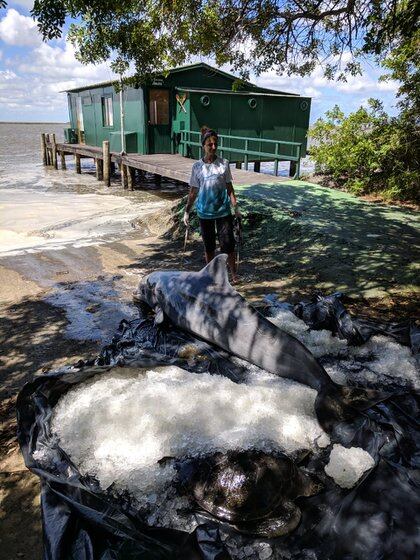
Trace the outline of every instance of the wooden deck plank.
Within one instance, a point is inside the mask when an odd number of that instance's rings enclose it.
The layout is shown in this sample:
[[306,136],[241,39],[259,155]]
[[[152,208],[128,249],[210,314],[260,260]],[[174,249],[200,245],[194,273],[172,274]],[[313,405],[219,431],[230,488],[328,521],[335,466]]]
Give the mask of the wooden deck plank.
[[[178,154],[126,154],[122,156],[116,152],[111,152],[111,161],[118,163],[122,163],[129,167],[158,175],[167,178],[183,182],[188,184],[190,178],[192,165],[196,160],[184,157]],[[262,183],[280,183],[289,179],[251,171],[232,169],[233,184],[244,185]],[[67,144],[59,143],[57,146],[58,151],[68,154],[78,154],[85,157],[90,157],[98,159],[102,159],[102,148],[94,146],[87,146],[83,144]]]

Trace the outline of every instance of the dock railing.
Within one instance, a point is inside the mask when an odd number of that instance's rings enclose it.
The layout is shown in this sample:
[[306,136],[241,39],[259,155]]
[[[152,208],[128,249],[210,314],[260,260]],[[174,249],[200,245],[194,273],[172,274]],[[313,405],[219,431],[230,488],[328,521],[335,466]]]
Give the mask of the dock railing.
[[[218,152],[222,158],[225,153],[243,155],[245,169],[248,170],[249,161],[259,161],[263,160],[274,161],[274,175],[278,176],[278,166],[280,161],[288,161],[295,162],[295,166],[294,179],[299,178],[300,172],[300,162],[302,150],[302,144],[297,142],[293,142],[253,137],[246,137],[218,134]],[[197,131],[183,130],[180,133],[180,138],[178,148],[183,156],[188,157],[191,145],[201,148],[201,133]],[[232,146],[232,141],[240,146]],[[252,147],[258,144],[258,150]]]

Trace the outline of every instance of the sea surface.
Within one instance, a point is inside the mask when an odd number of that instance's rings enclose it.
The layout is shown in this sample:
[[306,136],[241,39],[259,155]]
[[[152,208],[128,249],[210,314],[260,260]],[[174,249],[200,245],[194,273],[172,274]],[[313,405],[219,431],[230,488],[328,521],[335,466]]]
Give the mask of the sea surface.
[[96,180],[93,160],[82,160],[82,175],[77,174],[71,157],[67,156],[67,171],[44,167],[41,160],[40,136],[42,132],[55,133],[58,141],[62,141],[65,124],[30,124],[0,123],[0,257],[37,252],[47,249],[59,249],[70,246],[74,247],[99,244],[116,239],[135,229],[139,218],[167,207],[173,199],[182,196],[186,191],[173,184],[163,183],[163,190],[158,190],[151,180],[145,183],[143,189],[132,192],[124,191],[116,177],[111,187],[105,187],[103,183]]

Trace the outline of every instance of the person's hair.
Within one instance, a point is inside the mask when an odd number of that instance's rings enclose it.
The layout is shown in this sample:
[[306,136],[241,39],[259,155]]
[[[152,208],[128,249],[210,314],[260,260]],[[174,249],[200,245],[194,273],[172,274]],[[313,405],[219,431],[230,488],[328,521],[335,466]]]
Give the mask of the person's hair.
[[218,135],[216,131],[212,129],[205,125],[203,125],[200,130],[201,134],[201,143],[203,146],[205,142],[208,138],[212,137],[216,137],[214,138],[218,139]]

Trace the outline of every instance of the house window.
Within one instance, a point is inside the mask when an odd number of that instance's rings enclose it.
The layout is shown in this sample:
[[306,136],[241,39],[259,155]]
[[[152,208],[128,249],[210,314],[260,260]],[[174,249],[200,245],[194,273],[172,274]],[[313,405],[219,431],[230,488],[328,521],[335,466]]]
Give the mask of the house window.
[[149,124],[154,125],[165,125],[169,124],[169,90],[163,89],[151,89],[149,93]]
[[113,110],[112,97],[102,97],[102,108],[103,122],[103,126],[108,127],[112,127],[113,125]]

